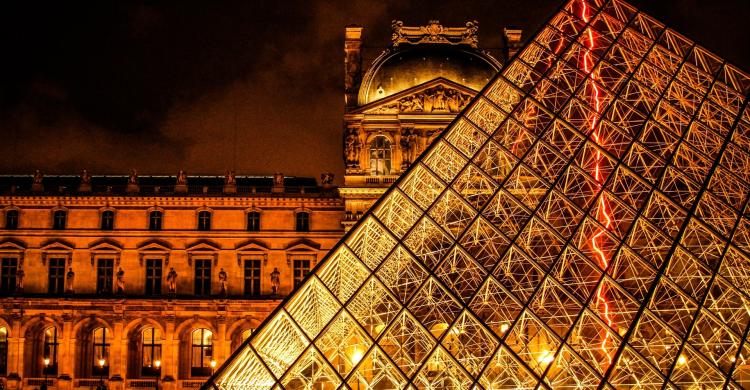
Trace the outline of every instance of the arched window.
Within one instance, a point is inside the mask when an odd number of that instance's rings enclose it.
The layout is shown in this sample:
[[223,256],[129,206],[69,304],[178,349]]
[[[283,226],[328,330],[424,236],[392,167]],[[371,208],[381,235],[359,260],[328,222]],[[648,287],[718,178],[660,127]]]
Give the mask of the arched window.
[[211,375],[212,347],[212,343],[213,333],[208,329],[201,328],[193,330],[191,337],[191,376],[207,376]]
[[391,164],[392,146],[390,141],[384,136],[376,136],[371,142],[369,147],[370,155],[370,175],[387,175],[391,173]]
[[67,212],[64,210],[56,210],[53,214],[53,227],[51,227],[55,230],[64,230],[66,227]]
[[15,209],[11,209],[6,211],[5,216],[5,229],[8,229],[13,230],[18,228],[19,216],[19,212]]
[[301,232],[310,232],[310,214],[307,212],[297,212],[295,220],[296,220],[296,231]]
[[101,230],[113,230],[114,228],[114,219],[115,215],[114,211],[110,210],[106,210],[101,213]]
[[247,231],[250,231],[255,232],[260,231],[260,219],[261,217],[260,212],[254,211],[247,213]]
[[254,328],[248,328],[237,332],[236,331],[232,338],[231,343],[231,347],[232,351],[236,350],[239,346],[251,336],[254,331]]
[[242,334],[242,341],[244,342],[246,340],[253,334],[254,330],[253,328],[250,328],[243,330],[241,336]]
[[206,231],[211,230],[211,212],[209,211],[200,211],[198,214],[198,230],[202,231]]
[[153,231],[157,231],[162,230],[162,212],[157,210],[156,210],[149,212],[149,230]]
[[160,364],[156,364],[156,361],[161,362],[161,335],[158,329],[152,327],[146,328],[142,331],[142,345],[141,374],[144,376],[159,376],[160,370]]
[[[92,356],[93,358],[92,365],[93,369],[92,372],[94,376],[105,376],[109,375],[109,356],[111,337],[110,333],[107,328],[100,327],[93,330],[93,352]],[[100,360],[104,361],[104,365],[100,365]]]
[[57,327],[49,327],[44,330],[44,335],[43,348],[42,361],[48,358],[50,363],[45,367],[42,363],[43,370],[42,374],[53,375],[57,375],[58,359],[57,361],[59,341],[58,340]]
[[0,326],[0,375],[4,376],[7,375],[7,366],[8,344],[8,332],[6,327]]

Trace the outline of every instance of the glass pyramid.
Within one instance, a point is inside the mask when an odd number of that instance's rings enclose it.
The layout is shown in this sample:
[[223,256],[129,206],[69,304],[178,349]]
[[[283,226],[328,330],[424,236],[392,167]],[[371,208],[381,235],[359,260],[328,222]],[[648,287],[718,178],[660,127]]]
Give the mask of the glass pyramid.
[[750,209],[750,111],[747,107],[749,76],[621,0],[575,0],[565,4],[404,175],[205,386],[221,389],[467,389],[750,388]]

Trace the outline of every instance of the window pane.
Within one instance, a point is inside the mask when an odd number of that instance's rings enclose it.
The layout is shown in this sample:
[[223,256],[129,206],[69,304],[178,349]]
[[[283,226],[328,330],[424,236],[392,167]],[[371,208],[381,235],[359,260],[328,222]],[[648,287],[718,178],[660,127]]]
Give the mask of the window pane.
[[18,262],[18,258],[2,258],[2,262],[0,265],[0,293],[4,293],[6,294],[14,292],[16,287],[16,277]]

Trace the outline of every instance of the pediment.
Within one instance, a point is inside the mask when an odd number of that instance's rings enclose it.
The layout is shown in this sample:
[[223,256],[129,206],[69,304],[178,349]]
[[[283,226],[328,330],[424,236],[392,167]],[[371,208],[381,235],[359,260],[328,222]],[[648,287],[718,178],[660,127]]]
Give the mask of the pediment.
[[289,252],[312,252],[320,250],[321,245],[318,243],[308,239],[300,239],[295,241],[294,241],[287,246],[285,250]]
[[122,251],[122,245],[115,241],[107,239],[103,239],[96,241],[89,246],[89,251],[96,252],[118,252]]
[[171,245],[166,241],[151,239],[153,240],[148,240],[140,244],[137,248],[138,251],[145,252],[167,252],[171,250]]
[[263,241],[255,239],[251,239],[240,243],[234,248],[238,252],[264,252],[270,250],[268,244]]
[[71,243],[64,240],[58,239],[50,240],[42,244],[39,250],[46,251],[73,251],[75,248],[74,244]]
[[355,110],[351,113],[378,114],[457,114],[464,108],[478,92],[470,88],[447,79],[440,77],[387,97],[370,103]]
[[189,252],[211,252],[220,251],[221,249],[219,244],[209,240],[199,240],[187,246],[185,250]]
[[26,249],[26,245],[22,242],[17,240],[11,239],[4,239],[0,244],[0,251],[7,252],[21,252]]

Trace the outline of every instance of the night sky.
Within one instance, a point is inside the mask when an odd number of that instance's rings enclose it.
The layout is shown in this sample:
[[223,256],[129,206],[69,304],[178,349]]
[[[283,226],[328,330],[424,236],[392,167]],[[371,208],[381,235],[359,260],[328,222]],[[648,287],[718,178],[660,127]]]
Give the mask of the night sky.
[[[190,174],[220,174],[232,167],[239,175],[282,173],[297,176],[318,176],[321,172],[334,171],[339,182],[343,171],[341,153],[343,101],[343,31],[346,24],[364,25],[365,46],[381,48],[390,42],[390,20],[401,19],[408,25],[422,25],[431,19],[439,19],[444,25],[459,26],[472,19],[480,21],[480,47],[500,47],[502,26],[513,25],[523,28],[527,38],[560,6],[558,1],[518,0],[501,1],[469,0],[439,2],[338,0],[334,1],[307,0],[303,1],[205,1],[201,2],[29,1],[4,2],[0,20],[2,56],[0,66],[0,173],[30,173],[37,168],[48,174],[78,172],[84,167],[94,174],[125,174],[134,167],[142,174],[173,174],[183,168]],[[635,2],[645,11],[743,69],[750,70],[750,1],[661,0]]]

